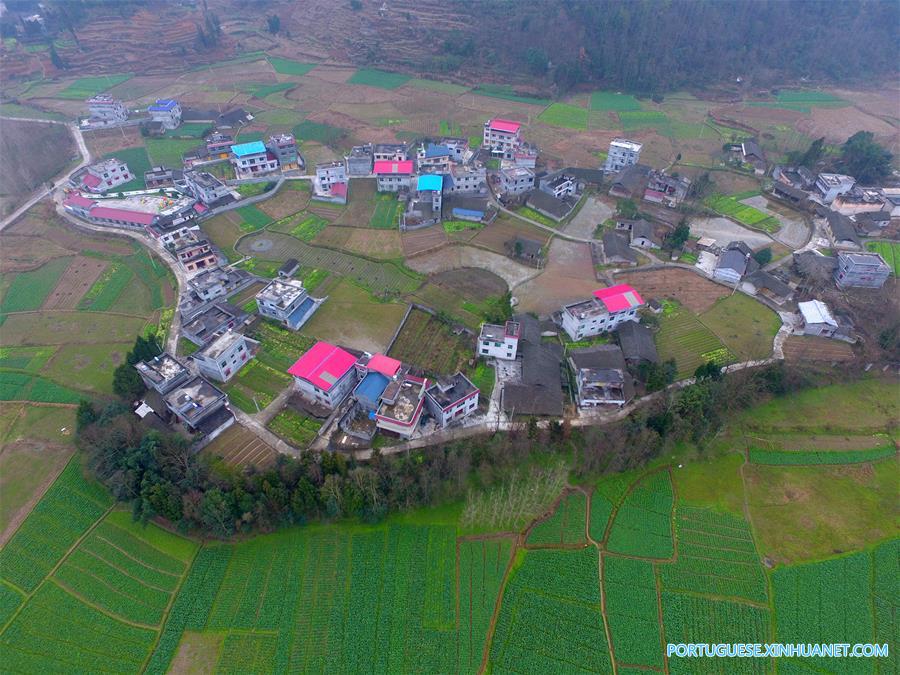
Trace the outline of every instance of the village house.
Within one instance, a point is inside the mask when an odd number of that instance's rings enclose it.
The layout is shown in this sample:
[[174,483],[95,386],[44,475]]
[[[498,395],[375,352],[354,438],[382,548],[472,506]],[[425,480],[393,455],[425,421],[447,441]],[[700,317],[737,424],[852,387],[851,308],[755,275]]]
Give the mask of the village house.
[[450,172],[444,176],[443,188],[444,193],[449,195],[458,194],[487,194],[486,169],[482,166],[461,166],[455,165],[450,168]]
[[182,118],[182,109],[178,102],[172,99],[157,99],[154,104],[148,106],[147,111],[152,121],[160,124],[166,130],[174,130],[181,124]]
[[815,185],[816,177],[809,169],[803,166],[795,167],[781,166],[777,166],[773,168],[772,176],[777,183],[790,186],[805,191],[812,189]]
[[425,174],[417,177],[415,191],[411,196],[401,217],[401,230],[427,226],[439,223],[441,219],[443,180],[443,176],[436,174]]
[[231,152],[231,147],[234,141],[232,136],[217,131],[207,137],[205,146],[210,160],[220,160],[229,159]]
[[643,362],[652,363],[659,363],[659,358],[651,329],[642,323],[632,321],[628,321],[619,325],[615,332],[626,363],[638,365]]
[[489,205],[489,201],[487,195],[468,195],[450,194],[443,201],[442,207],[445,214],[449,213],[449,218],[453,220],[463,220],[474,222],[490,223],[496,215],[496,210]]
[[339,203],[346,203],[348,192],[346,169],[345,164],[339,161],[315,164],[314,194],[318,197]]
[[298,260],[294,258],[289,258],[281,265],[277,271],[277,276],[282,279],[293,277],[300,268],[300,265]]
[[567,197],[563,199],[558,198],[543,190],[534,190],[528,194],[526,201],[527,206],[556,221],[560,221],[570,214],[577,203],[577,199],[573,197]]
[[503,159],[513,159],[515,151],[519,148],[521,141],[520,131],[521,123],[505,119],[495,118],[484,123],[482,147]]
[[779,305],[783,304],[790,299],[793,291],[790,286],[783,281],[772,274],[761,269],[759,269],[743,278],[741,288],[752,296],[760,295]]
[[636,165],[639,161],[642,146],[639,142],[623,138],[614,138],[610,143],[608,154],[602,169],[606,172],[611,173],[619,172],[630,166]]
[[286,278],[274,279],[255,295],[259,313],[263,316],[279,322],[291,330],[299,330],[325,300],[311,297],[303,286],[301,280]]
[[195,170],[189,170],[183,173],[183,179],[186,191],[206,206],[208,207],[228,197],[232,197],[231,189],[224,183],[215,176],[208,172]]
[[410,159],[411,144],[376,144],[373,149],[373,162],[385,161],[392,162],[404,162]]
[[575,377],[577,405],[581,408],[588,408],[604,405],[614,405],[623,406],[633,398],[634,392],[631,377],[627,371],[625,360],[621,349],[615,345],[601,345],[590,348],[574,349],[569,352],[568,363]]
[[175,183],[183,180],[183,171],[162,166],[152,167],[152,168],[144,173],[144,182],[147,189],[151,189],[167,187],[173,187]]
[[216,267],[201,272],[187,281],[188,291],[183,294],[178,306],[178,310],[183,321],[189,321],[202,311],[206,310],[213,301],[233,295],[254,283],[257,278],[248,272],[240,269]]
[[720,254],[713,272],[713,278],[731,285],[737,284],[744,275],[755,271],[759,266],[752,257],[752,251],[742,242],[731,242]]
[[502,168],[499,173],[500,186],[500,190],[503,195],[514,196],[525,194],[534,189],[535,175],[531,169],[523,167],[514,166],[507,168]]
[[415,433],[421,420],[423,411],[425,407],[425,391],[429,382],[425,379],[407,375],[389,383],[381,395],[379,406],[375,414],[377,428],[404,438],[409,438]]
[[410,160],[375,160],[373,172],[376,176],[377,191],[382,192],[398,192],[402,189],[409,189],[413,172],[414,161]]
[[823,281],[832,279],[834,272],[837,268],[837,261],[836,257],[826,256],[816,250],[809,250],[800,252],[793,252],[792,258],[795,271],[800,277],[813,281]]
[[802,189],[780,181],[775,181],[772,186],[772,192],[773,196],[789,203],[795,206],[802,206],[809,200],[809,194]]
[[852,189],[855,183],[855,178],[846,175],[827,173],[820,173],[817,178],[815,184],[815,188],[823,203],[829,205],[838,196],[848,192]]
[[460,371],[447,378],[440,378],[426,389],[426,407],[440,429],[444,429],[452,423],[460,420],[470,415],[477,409],[479,398],[479,389]]
[[129,169],[127,164],[115,158],[111,158],[88,166],[81,178],[81,184],[83,188],[93,193],[102,194],[131,181],[136,177]]
[[900,188],[890,188],[886,187],[882,189],[882,194],[884,198],[884,209],[890,213],[891,218],[900,218]]
[[301,169],[304,167],[304,160],[298,150],[295,138],[292,134],[287,134],[283,133],[270,136],[266,144],[267,149],[276,159],[282,171]]
[[308,350],[286,371],[294,377],[297,389],[311,400],[330,409],[336,408],[353,389],[357,382],[355,365],[357,358],[341,348],[321,340]]
[[420,173],[434,173],[445,174],[450,171],[451,157],[451,153],[448,147],[430,142],[421,146],[418,151],[416,157],[417,168]]
[[851,288],[881,288],[892,273],[892,269],[878,253],[839,253],[837,257],[837,266],[834,272],[834,279],[837,286],[842,289]]
[[835,248],[857,250],[862,248],[862,243],[857,234],[854,222],[848,217],[834,211],[828,210],[825,215],[827,229],[831,234],[832,240]]
[[538,156],[538,147],[532,144],[524,141],[514,150],[512,159],[514,166],[531,169],[535,169]]
[[353,146],[349,154],[345,156],[346,171],[349,176],[367,176],[371,174],[373,169],[373,148],[372,144],[364,144],[366,145]]
[[655,231],[653,224],[642,218],[631,221],[630,232],[630,244],[641,248],[650,249],[657,249],[661,248],[661,242]]
[[681,176],[668,175],[661,171],[651,170],[648,175],[648,183],[643,195],[644,200],[674,208],[683,201],[687,194],[690,186],[690,180]]
[[637,257],[635,253],[629,246],[628,240],[625,237],[614,231],[605,231],[602,237],[603,253],[606,264],[625,266],[633,266],[637,264]]
[[495,358],[503,360],[515,360],[517,356],[517,351],[521,325],[515,321],[507,321],[503,326],[486,323],[482,324],[478,340],[478,356],[489,358]]
[[439,140],[438,144],[448,148],[451,161],[457,163],[466,163],[470,158],[470,153],[468,138],[448,137],[444,137]]
[[238,179],[252,178],[278,170],[278,162],[274,154],[270,152],[262,141],[253,141],[246,143],[238,144],[230,146],[231,154],[230,159]]
[[111,126],[121,124],[127,121],[128,117],[128,111],[121,100],[116,99],[106,94],[99,94],[86,100],[86,102],[89,112],[89,123],[98,126]]
[[[158,233],[158,239],[166,248],[173,249],[183,241],[195,241],[197,236],[198,226],[185,225],[166,231]],[[151,233],[156,233],[155,229],[151,229]]]
[[221,382],[228,382],[254,355],[259,343],[238,332],[228,330],[215,337],[212,341],[191,356],[202,375]]
[[883,210],[876,211],[868,211],[856,214],[853,218],[857,232],[862,236],[876,236],[880,235],[882,230],[890,224],[891,219],[890,212]]
[[537,268],[542,268],[545,263],[545,254],[543,242],[519,236],[517,236],[503,243],[506,251],[507,255],[519,261]]
[[165,405],[188,430],[201,433],[212,437],[234,423],[234,416],[226,409],[227,398],[226,394],[202,377],[196,377],[189,382],[168,393],[164,398]]
[[135,367],[146,387],[155,391],[161,395],[165,395],[177,387],[187,382],[191,377],[190,371],[174,357],[167,352],[164,352],[150,360],[137,363]]
[[212,304],[196,314],[191,320],[182,324],[182,335],[201,348],[210,342],[218,335],[228,330],[239,329],[248,320],[249,316],[246,312],[235,306],[223,301]]
[[755,138],[747,138],[741,144],[741,158],[744,163],[753,166],[755,175],[764,175],[767,167],[765,155],[762,149]]
[[202,270],[218,266],[218,256],[208,240],[204,237],[198,236],[197,232],[192,230],[175,242],[170,250],[185,271],[190,274],[199,272]]
[[527,416],[561,416],[563,412],[562,367],[562,346],[557,343],[542,343],[541,328],[538,320],[527,314],[518,314],[513,316],[513,321],[519,324],[519,342],[517,350],[521,371],[521,375],[517,380],[504,382],[501,392],[501,408],[513,419],[516,415]]
[[612,196],[619,198],[630,199],[636,199],[643,195],[647,187],[650,167],[640,164],[635,164],[626,167],[617,173],[613,179],[611,186],[608,193]]
[[880,211],[884,206],[884,199],[880,189],[871,187],[860,187],[855,185],[847,192],[837,195],[831,203],[831,209],[845,215],[850,215]]
[[832,314],[829,308],[824,302],[817,300],[797,303],[801,319],[801,329],[804,335],[808,335],[824,337],[833,337],[839,328],[839,324]]
[[610,287],[596,290],[591,298],[564,306],[561,312],[561,325],[572,340],[576,341],[614,330],[620,324],[626,321],[638,321],[637,310],[645,304],[639,293],[628,284],[618,284]]
[[543,176],[539,181],[539,189],[544,192],[551,195],[560,200],[564,199],[575,194],[577,190],[577,182],[574,177],[568,175],[561,170]]

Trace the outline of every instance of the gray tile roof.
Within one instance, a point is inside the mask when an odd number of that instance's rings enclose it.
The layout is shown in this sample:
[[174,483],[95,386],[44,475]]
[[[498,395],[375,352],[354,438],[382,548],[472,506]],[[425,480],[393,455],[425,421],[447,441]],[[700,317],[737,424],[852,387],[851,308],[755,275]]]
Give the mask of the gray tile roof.
[[656,364],[659,359],[652,332],[647,326],[633,321],[626,321],[617,328],[616,333],[625,359],[631,361],[648,361]]

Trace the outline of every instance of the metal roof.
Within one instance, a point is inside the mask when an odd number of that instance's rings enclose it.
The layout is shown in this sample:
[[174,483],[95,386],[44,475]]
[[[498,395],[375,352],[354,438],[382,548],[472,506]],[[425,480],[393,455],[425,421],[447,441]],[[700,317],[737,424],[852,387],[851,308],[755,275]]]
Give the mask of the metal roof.
[[261,141],[255,141],[246,143],[233,145],[231,147],[231,152],[240,157],[254,154],[265,153],[266,151],[266,145]]

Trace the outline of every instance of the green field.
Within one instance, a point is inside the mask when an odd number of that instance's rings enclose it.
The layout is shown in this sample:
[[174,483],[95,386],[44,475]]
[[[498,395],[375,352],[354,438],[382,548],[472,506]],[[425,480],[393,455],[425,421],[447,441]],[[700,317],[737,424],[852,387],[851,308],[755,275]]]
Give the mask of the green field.
[[468,87],[455,84],[426,79],[414,78],[408,81],[407,85],[422,89],[434,91],[441,93],[453,95],[459,95],[469,91]]
[[872,252],[879,253],[885,261],[892,269],[895,277],[900,275],[900,243],[894,242],[866,242],[866,249]]
[[778,108],[806,113],[810,113],[813,107],[830,108],[836,108],[849,107],[851,103],[828,92],[797,90],[781,90],[777,95],[775,101],[750,102],[750,106]]
[[297,86],[295,83],[288,82],[284,83],[265,84],[261,83],[251,83],[242,85],[242,89],[255,98],[259,99],[263,99],[271,94],[283,91],[287,91]]
[[770,450],[750,447],[748,455],[751,463],[760,464],[790,466],[803,465],[842,465],[869,462],[895,456],[897,450],[893,442],[880,447],[862,450],[838,451]]
[[607,545],[610,552],[650,559],[666,559],[674,554],[672,528],[673,490],[668,472],[660,471],[648,476],[635,485],[625,498],[616,513],[609,535]]
[[267,59],[275,71],[280,74],[299,76],[305,75],[311,70],[316,67],[315,64],[305,63],[282,58],[272,57],[271,56]]
[[[145,189],[144,172],[151,170],[151,162],[145,147],[134,147],[120,150],[108,154],[104,156],[105,159],[114,158],[126,163],[129,169],[135,178],[127,183],[117,187],[115,191],[122,191],[141,190]],[[167,165],[172,168],[180,168],[182,164],[179,156],[177,163]]]
[[285,439],[296,448],[306,448],[315,438],[322,424],[292,408],[285,408],[276,414],[268,424],[268,428]]
[[461,232],[471,230],[479,230],[484,228],[484,224],[479,222],[467,221],[443,221],[442,224],[445,231],[449,234],[457,232]]
[[677,378],[691,377],[698,366],[713,361],[721,365],[726,365],[734,360],[734,356],[717,336],[711,331],[690,311],[673,303],[666,303],[660,325],[660,329],[655,338],[660,357],[663,361],[674,357],[678,370]]
[[772,355],[773,339],[781,326],[781,319],[777,314],[759,301],[740,293],[718,299],[714,306],[699,316],[700,321],[721,340],[728,349],[740,361],[763,359]]
[[199,139],[203,137],[207,132],[212,130],[212,125],[205,123],[183,123],[176,129],[172,131],[167,131],[167,136],[178,138],[194,138]]
[[641,108],[639,101],[632,95],[603,91],[596,91],[591,94],[590,101],[590,109],[594,111],[612,111],[616,112],[639,111]]
[[538,121],[548,125],[586,131],[588,122],[588,110],[584,108],[564,103],[553,103],[542,112],[538,117]]
[[395,195],[389,193],[377,195],[376,199],[375,208],[372,214],[369,222],[369,226],[377,229],[393,229],[398,227],[398,223],[399,201]]
[[51,260],[34,271],[16,273],[0,302],[0,313],[28,311],[39,309],[47,297],[56,286],[60,278],[72,261],[72,257],[64,257]]
[[272,219],[264,212],[254,205],[243,206],[234,211],[239,215],[242,221],[240,228],[242,232],[253,232],[266,226]]
[[59,121],[63,121],[67,118],[58,112],[46,111],[20,104],[14,103],[2,103],[0,106],[0,115],[12,117],[31,119],[45,119]]
[[603,555],[603,590],[606,601],[606,613],[617,663],[663,668],[663,651],[661,642],[656,582],[652,563],[640,560]]
[[739,202],[740,195],[714,195],[705,199],[704,204],[718,213],[732,218],[739,223],[748,227],[770,233],[777,232],[780,228],[779,222],[773,217],[751,206]]
[[409,76],[402,74],[373,69],[360,68],[346,81],[350,84],[365,85],[385,89],[395,89],[403,85],[409,81]]
[[97,94],[102,93],[130,79],[134,75],[130,74],[112,74],[101,76],[80,78],[76,80],[67,87],[54,96],[57,98],[72,99],[87,99]]
[[177,168],[182,166],[182,157],[185,152],[197,146],[197,140],[182,140],[165,138],[161,139],[147,138],[145,141],[147,152],[151,161],[154,166],[165,165],[165,166]]
[[262,321],[255,326],[251,337],[261,343],[256,357],[257,361],[280,373],[285,373],[298,358],[314,344],[313,339],[296,332],[286,329],[275,323],[268,321]]
[[655,129],[663,134],[668,133],[669,119],[665,113],[657,111],[647,110],[626,110],[618,112],[618,116],[625,131],[631,131],[643,129]]
[[320,123],[304,120],[293,127],[292,132],[301,143],[305,141],[314,141],[326,145],[333,145],[345,137],[347,132],[343,129],[328,124]]
[[274,369],[258,359],[254,359],[244,365],[236,375],[227,383],[222,385],[222,389],[228,394],[230,403],[236,406],[248,414],[254,414],[269,405],[276,396],[290,384],[291,378],[284,372],[278,369]]
[[570,494],[561,500],[558,506],[548,518],[537,523],[530,531],[526,540],[526,545],[533,547],[544,545],[577,544],[585,543],[587,501],[584,493],[578,491]]
[[516,93],[511,85],[485,84],[481,84],[471,90],[471,93],[484,96],[545,107],[554,103],[550,100]]

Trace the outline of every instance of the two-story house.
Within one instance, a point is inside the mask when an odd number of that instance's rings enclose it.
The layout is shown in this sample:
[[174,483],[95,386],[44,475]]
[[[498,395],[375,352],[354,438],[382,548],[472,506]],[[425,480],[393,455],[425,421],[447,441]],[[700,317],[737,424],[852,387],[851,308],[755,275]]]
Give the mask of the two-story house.
[[305,353],[286,371],[294,377],[297,389],[311,400],[332,409],[336,408],[353,389],[357,382],[355,365],[358,358],[341,348],[323,341],[319,341]]
[[521,330],[520,324],[515,321],[507,321],[503,326],[486,323],[482,325],[478,340],[477,356],[496,358],[504,360],[516,360],[518,346]]
[[267,149],[263,141],[254,141],[230,146],[231,155],[230,159],[238,179],[254,178],[278,170],[278,161],[275,155]]
[[443,428],[470,415],[477,409],[479,398],[479,390],[461,371],[447,378],[440,378],[426,389],[426,408],[435,420],[439,428]]
[[325,300],[311,297],[298,279],[284,278],[279,278],[273,280],[256,294],[257,307],[260,315],[278,321],[291,330],[299,330]]
[[414,162],[411,160],[397,161],[391,160],[375,160],[373,172],[376,176],[377,190],[380,192],[397,192],[403,189],[409,189],[414,170]]
[[191,356],[203,375],[214,380],[225,382],[229,380],[252,358],[259,343],[238,332],[227,330]]
[[571,339],[576,341],[613,330],[620,324],[626,321],[639,321],[637,310],[645,304],[639,293],[628,284],[619,284],[611,287],[595,290],[592,298],[563,306],[561,314],[561,324]]

